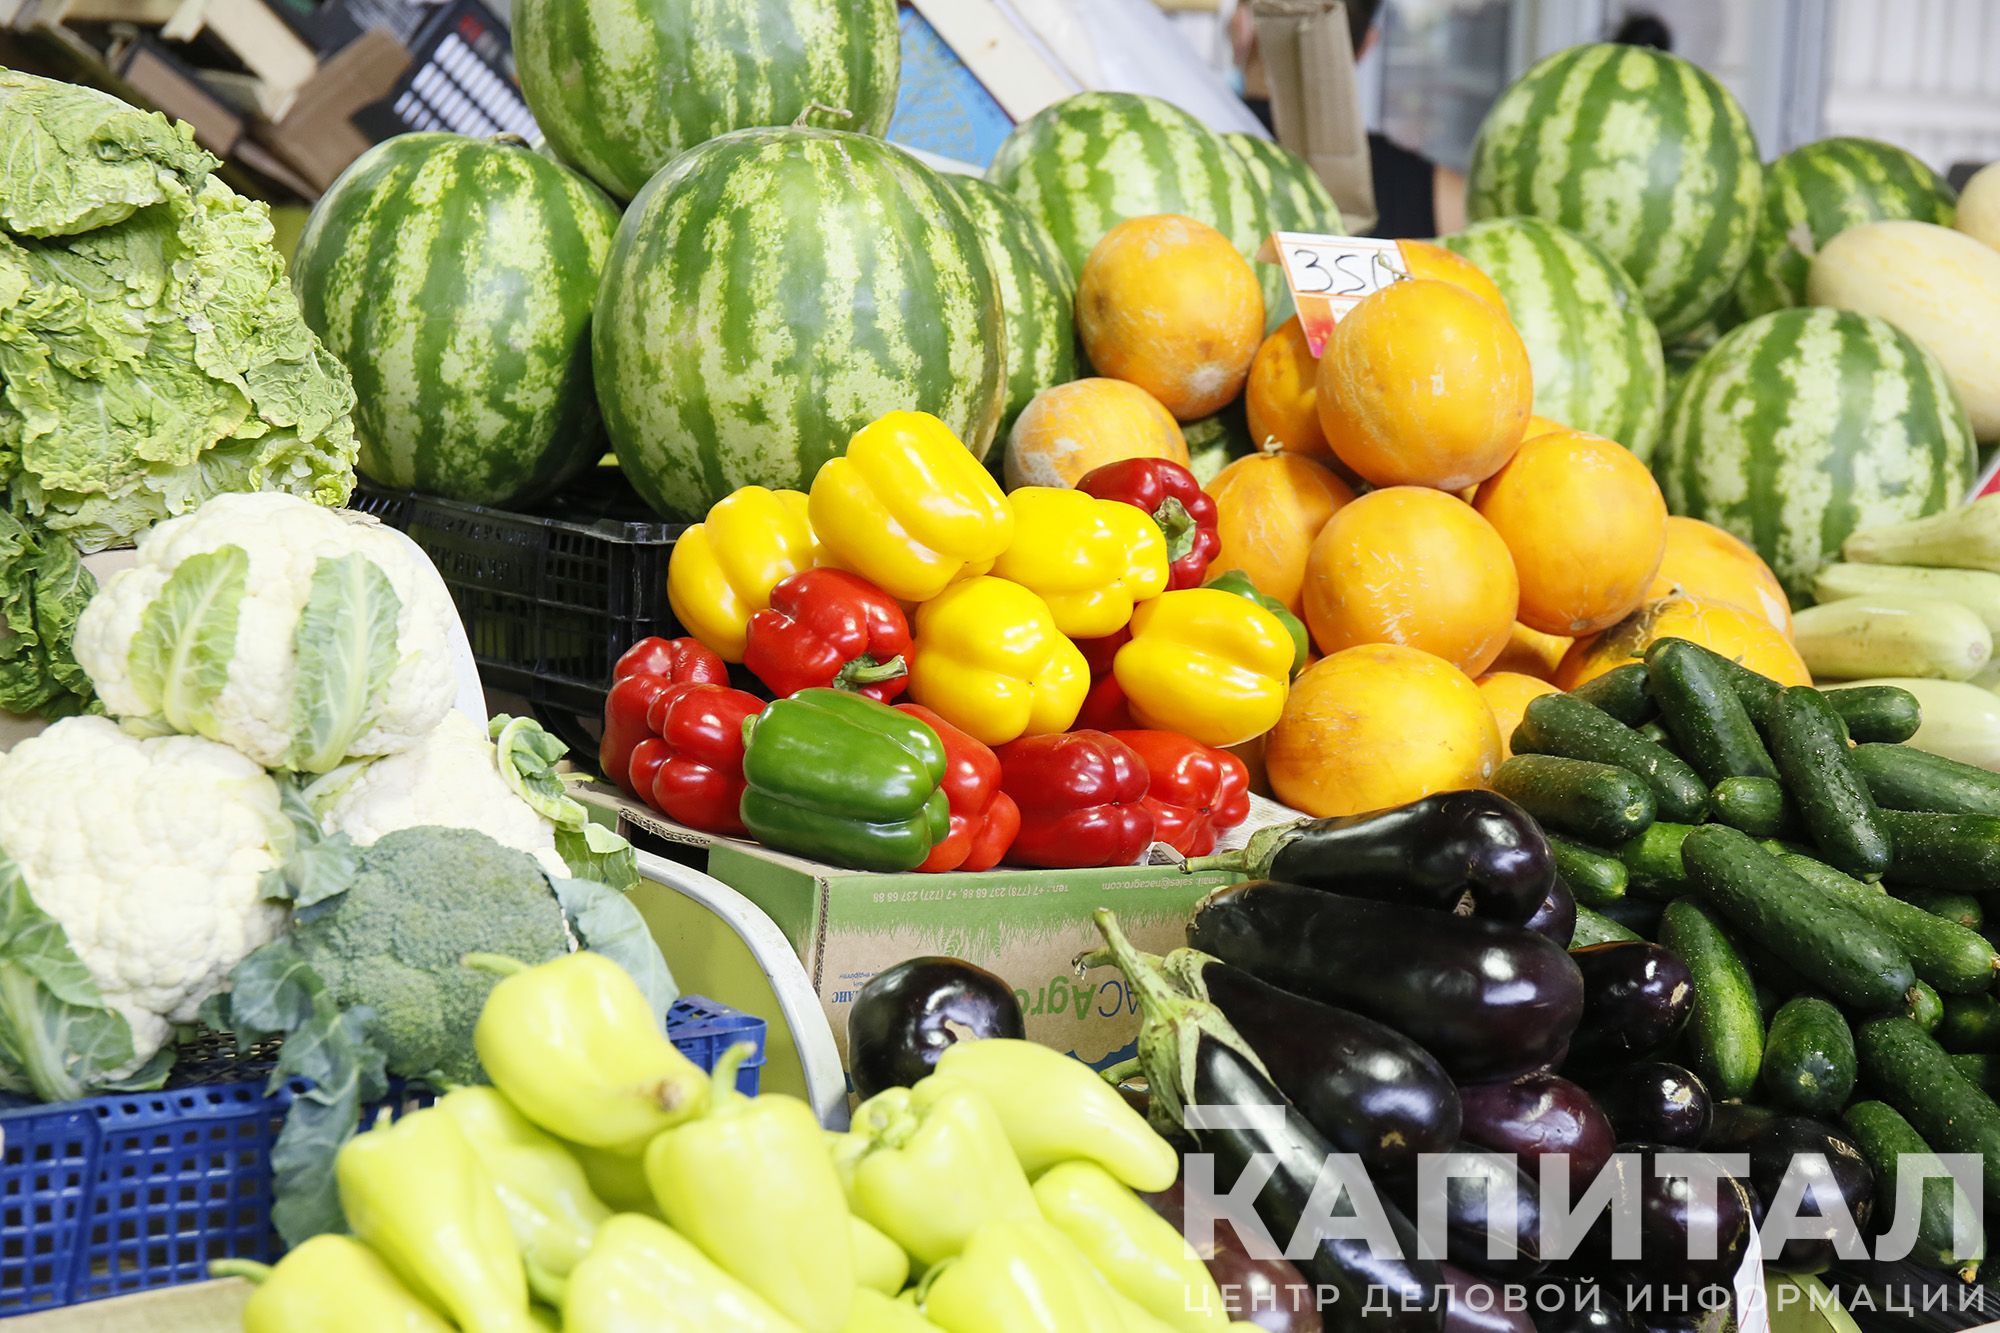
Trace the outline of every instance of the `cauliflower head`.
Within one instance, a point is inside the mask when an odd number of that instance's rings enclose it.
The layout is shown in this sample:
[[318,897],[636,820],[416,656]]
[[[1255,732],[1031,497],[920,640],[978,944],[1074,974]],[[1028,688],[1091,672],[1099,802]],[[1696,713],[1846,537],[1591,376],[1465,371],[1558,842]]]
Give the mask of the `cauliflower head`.
[[108,579],[78,620],[74,653],[109,713],[152,729],[201,736],[231,746],[267,768],[322,773],[352,758],[390,754],[411,748],[444,719],[457,692],[449,641],[456,616],[448,595],[414,548],[369,516],[324,508],[281,492],[218,495],[190,514],[161,524],[140,539],[136,565]]
[[225,746],[195,737],[136,738],[105,718],[66,718],[0,756],[0,849],[15,863],[36,906],[59,923],[108,1005],[131,1027],[137,1068],[164,1046],[173,1023],[192,1022],[205,999],[224,989],[229,972],[244,957],[279,934],[287,909],[261,897],[260,880],[281,862],[291,842],[277,784],[257,763]]

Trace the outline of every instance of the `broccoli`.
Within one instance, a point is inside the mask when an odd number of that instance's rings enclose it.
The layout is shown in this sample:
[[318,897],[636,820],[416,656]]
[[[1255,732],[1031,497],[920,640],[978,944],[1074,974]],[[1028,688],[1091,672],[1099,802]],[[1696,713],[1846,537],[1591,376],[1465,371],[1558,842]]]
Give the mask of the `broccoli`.
[[497,977],[461,966],[462,956],[474,952],[497,953],[535,964],[562,955],[571,947],[563,912],[537,860],[470,829],[419,827],[391,833],[360,852],[356,873],[345,891],[300,912],[290,937],[301,958],[314,969],[342,1010],[365,1006],[374,1011],[368,1032],[391,1074],[465,1084],[485,1081],[473,1049],[472,1030]]

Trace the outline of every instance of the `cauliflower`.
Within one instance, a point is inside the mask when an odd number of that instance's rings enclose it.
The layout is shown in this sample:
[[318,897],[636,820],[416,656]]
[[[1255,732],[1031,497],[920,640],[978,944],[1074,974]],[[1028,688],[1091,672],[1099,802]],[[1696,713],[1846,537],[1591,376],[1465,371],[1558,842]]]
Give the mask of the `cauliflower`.
[[207,997],[223,989],[233,966],[280,933],[287,909],[263,899],[259,882],[290,850],[278,784],[255,762],[225,746],[194,737],[134,738],[103,717],[71,717],[16,745],[0,762],[0,854],[14,863],[35,906],[60,925],[107,1006],[131,1029],[132,1059],[118,1069],[97,1071],[107,1083],[128,1074],[162,1049],[173,1023],[192,1022]]
[[450,645],[456,615],[446,592],[412,547],[371,518],[274,492],[219,495],[188,515],[162,523],[140,539],[136,565],[111,577],[79,618],[73,651],[109,713],[153,729],[203,736],[235,748],[267,768],[323,773],[352,758],[392,754],[411,748],[442,721],[457,692]]

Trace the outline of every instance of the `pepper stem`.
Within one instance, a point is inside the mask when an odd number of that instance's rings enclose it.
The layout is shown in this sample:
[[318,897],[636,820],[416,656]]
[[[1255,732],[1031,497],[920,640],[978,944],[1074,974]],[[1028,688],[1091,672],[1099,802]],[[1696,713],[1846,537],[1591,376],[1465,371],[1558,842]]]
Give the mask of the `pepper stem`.
[[529,970],[529,965],[517,959],[505,955],[475,952],[464,955],[461,959],[461,965],[470,969],[505,977],[514,975]]
[[1169,566],[1187,555],[1193,549],[1198,527],[1179,498],[1168,496],[1151,515],[1166,539]]
[[732,1044],[717,1059],[710,1072],[709,1113],[713,1114],[731,1101],[748,1100],[737,1089],[738,1072],[746,1060],[756,1052],[756,1045],[751,1042],[745,1041]]
[[206,1271],[211,1279],[242,1278],[260,1286],[269,1279],[274,1271],[273,1265],[240,1258],[227,1258],[211,1261]]
[[872,656],[864,655],[851,660],[840,669],[830,682],[832,688],[857,692],[866,686],[900,679],[908,674],[905,659],[899,654],[883,662],[877,662]]

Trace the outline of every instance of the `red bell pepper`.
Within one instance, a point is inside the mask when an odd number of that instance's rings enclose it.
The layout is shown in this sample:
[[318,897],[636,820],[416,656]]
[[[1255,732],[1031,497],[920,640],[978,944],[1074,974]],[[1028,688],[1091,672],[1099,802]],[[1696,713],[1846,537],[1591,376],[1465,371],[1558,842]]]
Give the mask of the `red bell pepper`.
[[665,639],[651,635],[630,646],[613,666],[612,687],[607,695],[599,754],[601,775],[632,795],[645,795],[628,776],[633,748],[654,732],[646,725],[647,714],[655,699],[671,684],[693,682],[728,683],[727,665],[716,653],[692,637]]
[[1001,790],[1001,764],[992,750],[927,707],[905,703],[895,707],[929,725],[941,739],[947,756],[947,773],[941,785],[950,803],[949,833],[934,845],[929,857],[916,868],[919,872],[982,871],[998,864],[1011,845],[1021,824],[1020,812],[1013,798]]
[[1169,563],[1169,591],[1200,586],[1208,568],[1221,552],[1217,506],[1186,466],[1159,458],[1132,458],[1109,463],[1092,470],[1078,481],[1077,488],[1096,497],[1134,505],[1150,514],[1166,539]]
[[720,656],[695,637],[683,637],[670,640],[655,636],[649,636],[636,642],[621,655],[613,669],[613,682],[635,674],[645,673],[663,676],[671,683],[689,682],[728,683],[728,666]]
[[1071,729],[1112,732],[1136,728],[1137,724],[1131,715],[1125,693],[1113,674],[1113,664],[1117,651],[1131,640],[1130,629],[1123,629],[1102,638],[1076,641],[1091,673],[1092,683]]
[[780,698],[810,687],[841,687],[887,703],[904,692],[908,682],[906,662],[912,647],[910,627],[900,604],[874,584],[850,571],[817,567],[787,576],[772,588],[769,607],[750,616],[743,663]]
[[709,832],[734,835],[745,833],[738,809],[745,786],[742,769],[745,719],[762,711],[765,702],[744,691],[713,683],[695,682],[667,686],[653,701],[647,721],[653,735],[635,745],[629,766],[632,784],[646,802],[680,823]]
[[1003,790],[1014,798],[1021,811],[1021,828],[1006,859],[1022,865],[1063,868],[1127,865],[1137,863],[1153,839],[1154,816],[1143,804],[1150,780],[1144,763],[1133,749],[1103,731],[1087,730],[1025,737],[999,747]]
[[1154,838],[1189,857],[1206,856],[1214,850],[1218,834],[1242,823],[1249,815],[1249,775],[1245,763],[1235,755],[1200,743],[1176,733],[1153,730],[1131,730],[1112,733],[1141,757],[1150,775],[1148,791],[1141,803],[1154,815]]

